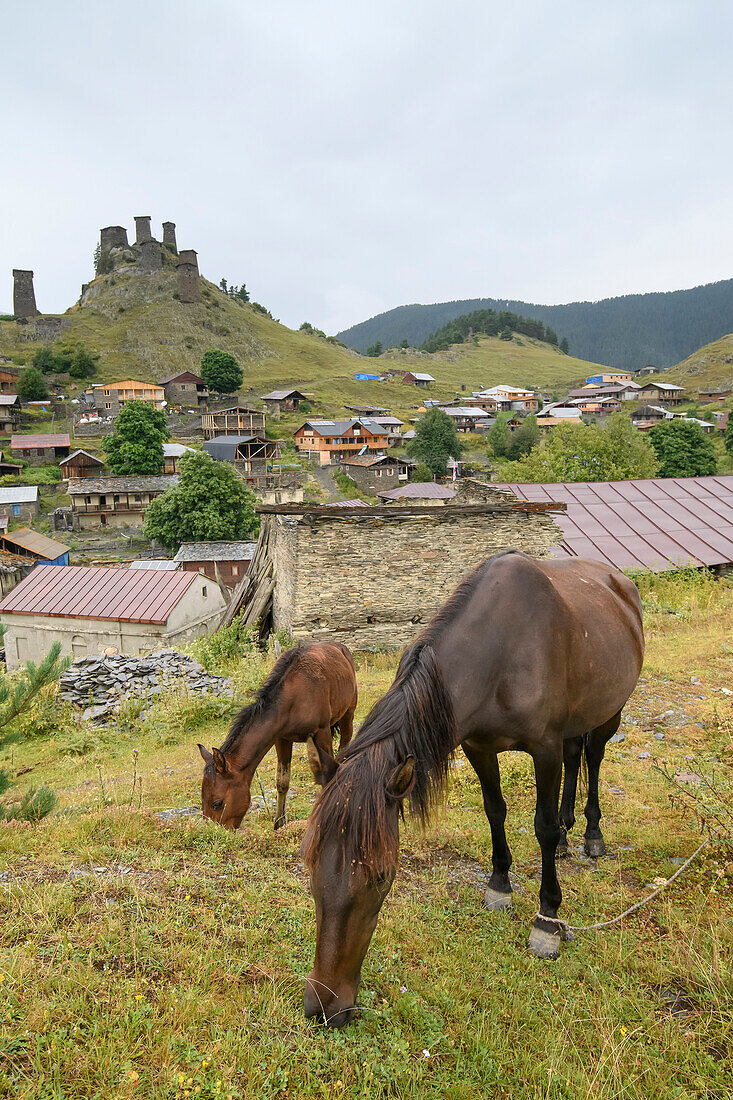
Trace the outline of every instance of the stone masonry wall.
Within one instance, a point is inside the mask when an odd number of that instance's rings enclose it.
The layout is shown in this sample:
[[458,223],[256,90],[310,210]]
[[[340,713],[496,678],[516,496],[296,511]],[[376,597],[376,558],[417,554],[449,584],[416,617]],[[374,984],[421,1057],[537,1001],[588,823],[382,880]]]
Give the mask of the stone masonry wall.
[[276,582],[273,611],[275,628],[288,628],[296,638],[325,639],[334,636],[352,648],[397,647],[407,644],[449,595],[463,575],[496,552],[516,548],[537,557],[548,556],[549,548],[562,541],[562,533],[549,514],[521,512],[458,514],[448,506],[424,515],[407,515],[398,510],[391,516],[268,516],[274,543]]

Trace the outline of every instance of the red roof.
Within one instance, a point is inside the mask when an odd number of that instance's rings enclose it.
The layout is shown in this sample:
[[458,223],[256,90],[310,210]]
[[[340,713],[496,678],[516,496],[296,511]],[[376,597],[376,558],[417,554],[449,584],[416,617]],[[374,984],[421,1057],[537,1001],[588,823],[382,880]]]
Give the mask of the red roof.
[[497,484],[493,487],[507,489],[522,500],[567,502],[567,511],[552,516],[565,535],[561,545],[553,549],[557,556],[590,558],[603,561],[621,569],[643,568],[658,571],[689,564],[711,566],[733,562],[733,476],[651,479],[605,482]]
[[28,614],[61,617],[69,616],[82,618],[156,624],[164,624],[198,574],[185,572],[162,572],[101,567],[39,565],[0,602],[0,614]]
[[11,450],[20,448],[57,447],[70,446],[70,442],[69,433],[64,434],[48,435],[11,435]]

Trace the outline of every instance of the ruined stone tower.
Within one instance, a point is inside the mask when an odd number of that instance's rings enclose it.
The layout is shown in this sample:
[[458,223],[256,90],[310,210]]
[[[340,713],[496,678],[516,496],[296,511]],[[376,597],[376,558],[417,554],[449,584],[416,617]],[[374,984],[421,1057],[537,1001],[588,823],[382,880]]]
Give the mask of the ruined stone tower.
[[177,248],[175,228],[175,223],[169,221],[163,223],[163,244],[171,247],[173,252],[177,254]]
[[13,298],[14,315],[18,318],[28,318],[40,315],[36,305],[33,283],[33,271],[14,269],[13,274],[14,281]]
[[201,300],[197,254],[195,250],[190,249],[179,252],[177,270],[178,292],[181,302],[188,303],[195,303]]
[[121,226],[109,226],[101,229],[100,236],[100,247],[102,252],[107,252],[113,248],[119,247],[128,248],[128,240],[126,228]]
[[137,216],[134,218],[136,230],[136,244],[140,245],[153,239],[150,226],[151,216]]
[[151,272],[161,269],[163,260],[161,245],[156,241],[151,239],[140,244],[140,255],[138,260],[138,264],[141,269],[146,272]]

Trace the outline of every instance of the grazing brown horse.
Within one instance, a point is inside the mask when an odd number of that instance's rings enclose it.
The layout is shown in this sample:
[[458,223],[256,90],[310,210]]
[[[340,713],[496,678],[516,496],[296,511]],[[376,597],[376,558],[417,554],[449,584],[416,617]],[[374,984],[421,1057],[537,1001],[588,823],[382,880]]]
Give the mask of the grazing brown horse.
[[209,752],[200,743],[198,747],[205,764],[202,785],[202,811],[205,816],[232,830],[237,830],[249,808],[251,784],[257,767],[267,752],[275,745],[278,760],[276,782],[278,801],[274,829],[286,824],[285,807],[290,781],[290,770],[293,742],[309,742],[309,764],[317,782],[323,783],[319,753],[326,759],[333,760],[333,736],[337,729],[340,734],[340,749],[348,744],[353,734],[353,718],[357,703],[357,688],[354,665],[350,651],[341,643],[311,643],[291,648],[280,657],[252,703],[238,713],[222,746]]
[[305,988],[304,1013],[339,1028],[352,1018],[362,964],[397,867],[400,811],[405,798],[423,823],[445,786],[452,753],[459,743],[479,777],[493,844],[493,870],[485,900],[490,909],[511,903],[509,872],[512,861],[504,830],[506,806],[501,794],[497,752],[523,750],[533,757],[537,791],[535,829],[542,855],[540,906],[530,933],[529,948],[540,957],[557,956],[562,929],[556,920],[562,897],[556,871],[555,853],[564,832],[558,810],[564,743],[573,744],[572,765],[584,743],[589,775],[586,846],[592,853],[602,842],[597,775],[607,741],[619,726],[621,711],[638,681],[644,650],[640,600],[635,585],[615,569],[590,560],[536,561],[516,551],[491,558],[460,583],[452,596],[403,655],[392,687],[370,712],[353,743],[334,760],[321,760],[327,781],[311,816],[302,849],[311,873],[317,924],[315,964]]

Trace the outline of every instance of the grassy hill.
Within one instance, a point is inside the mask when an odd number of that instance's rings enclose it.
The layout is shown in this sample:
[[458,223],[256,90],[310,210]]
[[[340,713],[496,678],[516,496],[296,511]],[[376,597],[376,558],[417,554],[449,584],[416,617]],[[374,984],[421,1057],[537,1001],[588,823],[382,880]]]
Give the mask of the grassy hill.
[[691,392],[701,389],[726,388],[733,385],[733,333],[729,333],[721,338],[703,346],[665,373],[664,377],[688,387]]
[[383,313],[339,333],[339,339],[361,352],[378,340],[385,347],[399,344],[404,339],[418,347],[437,329],[459,316],[480,309],[508,310],[551,326],[560,338],[567,337],[573,354],[623,369],[634,369],[652,363],[662,368],[671,366],[703,344],[733,330],[733,279],[673,292],[626,295],[594,302],[578,302],[550,306],[514,300],[488,298],[428,304],[405,305]]
[[[129,265],[93,280],[82,300],[60,317],[64,328],[53,344],[81,344],[100,355],[99,380],[118,381],[128,377],[157,381],[182,369],[198,370],[203,353],[214,346],[233,353],[244,369],[245,381],[242,396],[250,401],[276,387],[295,386],[312,392],[318,413],[341,413],[346,404],[376,403],[404,413],[421,401],[414,389],[398,384],[355,381],[355,372],[387,369],[395,356],[406,369],[426,370],[437,378],[430,396],[449,399],[464,385],[468,390],[503,382],[562,390],[566,385],[596,370],[598,366],[560,354],[557,349],[522,336],[508,342],[488,338],[434,355],[388,353],[379,360],[363,359],[351,350],[314,335],[293,331],[252,306],[232,299],[202,278],[202,302],[185,305],[176,299],[176,272],[170,260],[160,271],[148,275]],[[0,354],[20,365],[30,363],[35,349],[49,343],[45,319],[35,323],[0,322]],[[71,380],[66,387],[71,393],[81,388]]]

